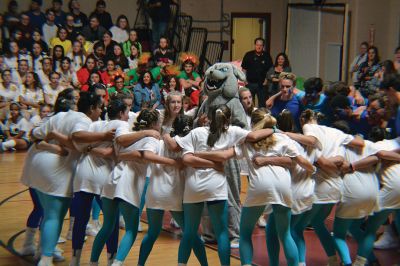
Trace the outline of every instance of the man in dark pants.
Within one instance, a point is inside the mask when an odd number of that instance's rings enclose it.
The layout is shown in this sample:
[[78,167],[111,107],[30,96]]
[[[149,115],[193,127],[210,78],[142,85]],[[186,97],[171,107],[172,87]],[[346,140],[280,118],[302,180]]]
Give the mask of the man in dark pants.
[[242,67],[246,74],[247,83],[246,87],[251,91],[254,101],[256,93],[258,100],[258,107],[265,107],[265,103],[267,95],[266,88],[263,84],[265,80],[267,71],[273,66],[272,58],[268,52],[264,51],[265,40],[259,37],[255,39],[254,43],[255,45],[255,50],[250,51],[246,53],[242,61]]

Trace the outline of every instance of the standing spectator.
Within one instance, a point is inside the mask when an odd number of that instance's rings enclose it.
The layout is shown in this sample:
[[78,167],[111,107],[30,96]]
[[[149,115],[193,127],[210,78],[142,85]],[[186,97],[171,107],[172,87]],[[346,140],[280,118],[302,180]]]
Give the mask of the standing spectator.
[[94,15],[98,18],[100,25],[107,30],[109,30],[113,25],[111,15],[105,10],[106,8],[106,2],[103,0],[98,0],[96,4],[96,8],[90,15],[91,18]]
[[52,0],[52,9],[55,15],[55,24],[58,25],[65,25],[66,19],[66,14],[62,9],[63,1],[61,0]]
[[9,31],[13,31],[14,28],[19,24],[20,20],[20,16],[18,10],[18,3],[16,0],[13,0],[9,1],[7,8],[8,11],[4,14],[5,25],[8,27]]
[[[57,36],[50,41],[50,49],[51,49],[57,45],[61,45],[64,49],[64,53],[68,53],[71,49],[72,44],[70,40],[68,39],[67,38],[67,30],[63,27],[59,27],[57,32]],[[51,51],[50,52],[51,54]]]
[[160,39],[160,37],[166,35],[167,30],[170,17],[170,5],[171,1],[169,0],[149,0],[148,3],[149,12],[152,22],[152,33],[153,49],[156,47],[157,43]]
[[55,14],[53,10],[49,9],[47,9],[46,12],[46,23],[43,25],[42,30],[43,34],[43,38],[47,45],[50,45],[50,41],[57,35],[58,28],[55,24]]
[[112,26],[110,29],[110,31],[113,35],[113,40],[121,44],[127,41],[129,37],[129,24],[128,19],[125,15],[120,15],[117,19],[116,21],[116,25]]
[[301,102],[303,105],[303,110],[310,109],[316,112],[319,112],[324,113],[324,110],[326,110],[327,100],[326,96],[323,92],[323,83],[322,79],[315,77],[307,79],[304,83],[305,95],[302,97]]
[[364,98],[368,96],[377,92],[378,88],[378,80],[375,74],[379,71],[380,67],[379,62],[379,56],[377,47],[371,46],[368,51],[367,61],[361,64],[359,69],[358,76],[360,83],[360,87],[359,89]]
[[68,5],[70,12],[73,15],[74,19],[74,26],[77,30],[81,30],[82,28],[88,24],[88,20],[87,15],[80,11],[80,4],[78,0],[70,0],[69,4]]
[[136,30],[132,29],[129,32],[129,39],[125,42],[123,44],[123,50],[126,57],[130,56],[131,50],[130,50],[132,45],[135,44],[137,45],[139,52],[140,55],[142,52],[142,47],[139,41],[138,42],[138,38]]
[[159,47],[153,51],[153,60],[155,65],[162,67],[173,64],[174,55],[173,51],[169,48],[169,42],[167,38],[162,36],[159,40]]
[[284,53],[279,53],[276,57],[275,61],[274,66],[269,69],[266,75],[266,78],[268,82],[268,93],[267,91],[268,97],[269,97],[275,94],[279,91],[279,77],[280,73],[285,72],[291,72],[291,68],[290,65],[287,55]]
[[264,88],[264,84],[267,71],[273,66],[272,62],[272,58],[268,52],[264,51],[265,40],[261,38],[256,38],[254,42],[255,46],[255,49],[246,53],[242,61],[242,67],[246,74],[247,86],[251,92],[253,96],[253,100],[255,100],[255,96],[257,93],[258,103],[258,107],[265,107],[266,95],[267,97],[266,89]]
[[396,48],[395,51],[394,65],[394,69],[395,68],[397,72],[400,72],[400,46]]
[[99,19],[96,14],[92,14],[89,19],[89,25],[85,26],[82,31],[88,41],[94,42],[101,39],[106,31],[107,31],[104,27],[100,25],[99,20]]
[[294,95],[293,90],[295,86],[296,78],[295,74],[282,72],[279,77],[280,95],[274,102],[272,109],[271,107],[271,112],[274,117],[278,116],[282,110],[287,109],[291,112],[294,119],[296,123],[297,130],[301,129],[300,128],[299,120],[300,116],[300,103],[297,97]]
[[30,18],[30,24],[31,24],[33,28],[38,28],[38,29],[42,30],[43,26],[46,21],[46,17],[44,13],[42,11],[41,13],[42,0],[32,0],[31,3],[30,7],[30,11],[28,12],[27,13]]
[[359,54],[357,55],[356,56],[350,66],[350,73],[352,76],[353,85],[358,89],[359,89],[360,85],[359,77],[358,76],[358,72],[361,65],[362,64],[367,61],[367,54],[368,48],[369,46],[367,42],[362,42],[360,46]]

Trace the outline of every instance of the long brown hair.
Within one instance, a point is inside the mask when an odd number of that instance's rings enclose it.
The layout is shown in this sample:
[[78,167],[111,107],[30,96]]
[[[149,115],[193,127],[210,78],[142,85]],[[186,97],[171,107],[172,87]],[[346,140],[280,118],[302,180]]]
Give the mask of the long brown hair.
[[207,144],[208,146],[213,147],[215,143],[219,140],[220,136],[227,131],[230,123],[231,115],[231,110],[226,105],[222,104],[211,110],[211,119],[209,137],[208,135]]
[[171,116],[170,110],[169,109],[169,105],[171,101],[173,96],[179,96],[181,99],[182,106],[180,111],[179,114],[183,114],[184,113],[183,106],[183,95],[179,92],[175,91],[168,93],[165,103],[165,108],[164,117],[162,125],[166,125],[168,123]]
[[308,123],[313,120],[317,121],[317,122],[321,121],[324,117],[324,116],[322,113],[318,112],[316,112],[310,109],[307,109],[301,113],[300,117],[300,121],[303,125]]
[[[252,127],[253,131],[261,129],[270,128],[271,128],[275,127],[277,122],[276,120],[270,113],[266,108],[259,108],[252,113],[251,118]],[[273,134],[268,137],[258,141],[252,144],[255,149],[258,150],[267,150],[276,143],[276,140]]]

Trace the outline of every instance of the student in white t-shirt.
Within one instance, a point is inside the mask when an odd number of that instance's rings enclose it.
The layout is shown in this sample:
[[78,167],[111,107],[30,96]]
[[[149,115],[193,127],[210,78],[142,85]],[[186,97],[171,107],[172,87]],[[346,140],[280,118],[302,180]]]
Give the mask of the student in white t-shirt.
[[45,103],[54,105],[58,95],[61,91],[65,89],[64,87],[59,84],[60,76],[61,75],[57,72],[53,72],[49,74],[50,83],[48,84],[43,86],[44,99]]
[[[353,265],[359,266],[367,264],[367,258],[370,258],[372,252],[377,230],[386,220],[390,213],[394,211],[400,212],[400,164],[398,159],[393,158],[389,162],[387,156],[386,159],[381,161],[381,167],[378,172],[380,183],[380,188],[378,196],[378,207],[379,211],[375,212],[373,215],[368,217],[364,235],[357,251],[357,258]],[[380,150],[377,155],[381,158],[384,158],[388,151],[393,151],[397,152],[400,148],[400,137],[395,139],[378,141],[375,144],[376,149]],[[393,163],[393,159],[398,162]]]
[[[104,141],[95,143],[88,145],[80,143],[87,152],[82,155],[77,166],[73,182],[73,186],[75,206],[75,217],[73,227],[72,240],[73,256],[70,265],[75,266],[80,264],[80,258],[84,242],[86,227],[88,223],[93,199],[100,196],[103,186],[115,165],[115,155],[112,141]],[[110,102],[107,108],[107,114],[110,121],[96,121],[91,124],[88,131],[93,132],[107,132],[111,130],[115,130],[124,125],[128,119],[129,108],[121,100],[115,99]],[[111,235],[107,244],[107,249],[111,258],[115,255],[118,245],[118,235]],[[118,234],[118,228],[112,232]]]
[[[338,262],[334,241],[324,222],[330,213],[334,205],[340,201],[343,182],[338,170],[336,173],[323,170],[320,166],[314,176],[315,180],[314,199],[314,204],[308,218],[313,226],[328,257],[328,265],[336,265]],[[344,157],[342,146],[360,147],[364,147],[364,141],[359,138],[355,138],[336,129],[320,125],[318,125],[319,113],[307,109],[301,114],[300,119],[304,135],[286,132],[289,137],[303,145],[320,150],[320,156],[317,160],[317,165],[324,165],[322,158],[337,160],[338,166]]]
[[31,143],[29,136],[29,133],[32,127],[32,126],[23,116],[21,112],[21,108],[20,104],[16,102],[12,102],[10,105],[10,116],[7,120],[3,129],[6,138],[4,142],[0,143],[0,152],[12,150],[24,150],[28,149]]
[[[102,248],[104,244],[104,236],[108,236],[114,228],[108,226],[115,223],[118,216],[118,209],[120,210],[124,218],[126,226],[126,232],[120,243],[115,259],[112,265],[122,265],[134,242],[138,231],[139,215],[139,209],[145,181],[148,164],[146,161],[173,166],[179,166],[176,160],[164,157],[158,155],[159,145],[159,140],[153,137],[145,137],[135,142],[123,150],[119,150],[118,157],[119,162],[114,168],[110,175],[109,179],[103,187],[102,198],[104,218],[105,222],[102,228],[96,237],[92,251],[91,262],[97,262]],[[157,110],[143,109],[138,117],[138,121],[135,125],[135,130],[159,130],[159,114]],[[118,128],[116,134],[117,138],[125,134],[127,130]]]
[[[147,215],[149,223],[148,233],[145,236],[141,244],[138,262],[138,265],[145,265],[147,259],[161,231],[163,218],[165,211],[170,211],[172,216],[180,227],[184,228],[182,203],[184,190],[184,181],[185,177],[182,170],[169,166],[156,164],[151,164],[151,178],[147,190],[146,197]],[[172,137],[176,136],[183,137],[187,135],[192,130],[193,124],[193,119],[185,115],[181,114],[176,117],[171,126],[168,134]],[[201,265],[208,265],[204,246],[201,239],[197,236],[193,245],[193,250]],[[182,153],[170,151],[162,139],[160,143],[159,155],[177,159],[182,157]]]
[[35,140],[42,140],[51,136],[56,138],[57,141],[68,147],[68,155],[60,159],[59,155],[46,152],[38,152],[32,157],[26,170],[31,173],[30,182],[31,187],[35,189],[37,193],[44,212],[44,216],[41,226],[41,258],[38,265],[52,265],[53,252],[58,240],[62,227],[64,217],[68,209],[72,195],[72,186],[73,176],[77,162],[81,154],[76,148],[75,144],[92,142],[105,141],[113,139],[114,135],[113,131],[99,133],[87,132],[92,121],[97,121],[102,111],[101,107],[103,103],[101,97],[96,95],[82,92],[78,104],[78,112],[71,110],[67,112],[61,112],[49,119],[48,121],[32,131],[32,135]]
[[225,105],[221,105],[210,112],[211,123],[209,127],[200,127],[192,130],[189,134],[182,138],[176,136],[175,141],[168,145],[179,145],[178,150],[183,149],[183,160],[186,166],[186,176],[183,200],[184,220],[185,227],[179,249],[178,262],[181,265],[185,265],[189,259],[193,244],[196,238],[204,203],[206,203],[208,208],[218,244],[218,252],[221,265],[230,265],[230,248],[228,228],[228,208],[227,204],[228,194],[228,190],[226,177],[217,166],[215,163],[207,161],[209,167],[197,169],[201,158],[194,156],[194,153],[209,150],[220,150],[227,149],[246,140],[256,140],[268,136],[274,132],[270,129],[257,132],[250,132],[239,127],[229,125],[231,116],[231,110]]

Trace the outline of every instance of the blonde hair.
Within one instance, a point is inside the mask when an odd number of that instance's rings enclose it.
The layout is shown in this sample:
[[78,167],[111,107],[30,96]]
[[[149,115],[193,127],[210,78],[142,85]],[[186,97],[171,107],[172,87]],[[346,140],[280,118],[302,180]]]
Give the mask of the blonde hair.
[[293,82],[293,86],[297,85],[296,84],[296,75],[292,73],[286,72],[281,72],[279,76],[279,80],[280,82],[285,79],[290,80]]
[[165,110],[163,122],[162,124],[165,125],[171,122],[172,121],[169,121],[171,117],[171,113],[169,107],[169,105],[171,101],[173,96],[177,96],[180,97],[182,105],[181,109],[179,113],[179,114],[183,114],[184,113],[183,106],[183,94],[177,91],[173,91],[169,93],[168,94],[165,103]]
[[[276,120],[270,113],[267,109],[263,108],[259,108],[252,113],[251,117],[252,127],[253,131],[267,128],[271,128],[275,127],[277,122]],[[269,136],[252,144],[255,149],[258,150],[267,150],[272,146],[276,144],[276,140],[273,134]]]

